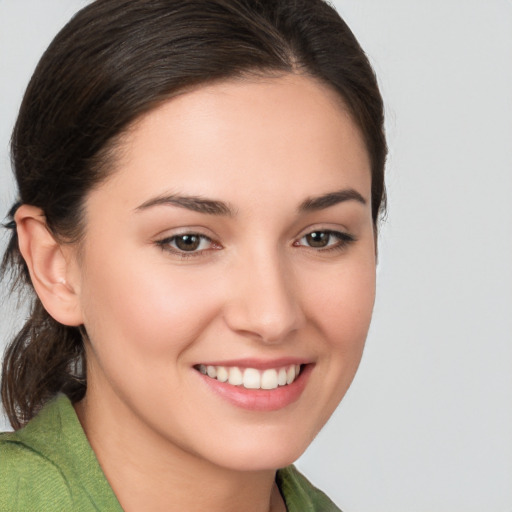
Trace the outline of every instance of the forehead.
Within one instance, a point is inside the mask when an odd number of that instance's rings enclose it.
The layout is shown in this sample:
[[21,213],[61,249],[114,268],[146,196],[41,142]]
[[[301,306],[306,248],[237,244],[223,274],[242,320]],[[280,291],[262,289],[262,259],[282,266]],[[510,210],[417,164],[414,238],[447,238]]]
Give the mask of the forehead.
[[125,135],[110,179],[99,190],[113,188],[129,202],[140,202],[154,195],[170,192],[219,197],[236,202],[286,193],[297,201],[303,200],[306,188],[311,196],[347,186],[357,188],[368,199],[371,182],[369,156],[360,132],[338,94],[329,87],[310,77],[297,75],[287,75],[277,78],[264,78],[226,81],[204,86],[178,96],[162,104],[135,122]]

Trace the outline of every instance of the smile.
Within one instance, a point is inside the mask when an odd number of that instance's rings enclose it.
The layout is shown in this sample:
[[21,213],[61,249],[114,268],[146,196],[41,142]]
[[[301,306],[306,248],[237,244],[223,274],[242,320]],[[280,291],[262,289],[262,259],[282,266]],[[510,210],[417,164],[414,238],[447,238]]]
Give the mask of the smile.
[[270,390],[285,386],[292,384],[299,375],[301,370],[301,365],[293,364],[278,368],[272,368],[263,370],[259,370],[255,368],[246,368],[222,366],[205,365],[201,364],[195,368],[204,375],[223,383],[227,383],[233,386],[239,386],[248,389],[257,389]]

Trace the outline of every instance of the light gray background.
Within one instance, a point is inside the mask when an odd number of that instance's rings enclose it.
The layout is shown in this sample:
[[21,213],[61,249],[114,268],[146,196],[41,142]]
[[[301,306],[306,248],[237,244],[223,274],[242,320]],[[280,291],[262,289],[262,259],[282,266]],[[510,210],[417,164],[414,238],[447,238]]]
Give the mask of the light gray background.
[[[389,216],[381,234],[377,300],[373,323],[360,371],[342,406],[297,465],[347,512],[512,512],[512,2],[508,0],[436,0],[428,2],[405,0],[340,0],[333,2],[359,38],[377,71],[387,106],[387,123],[390,151],[388,168]],[[60,27],[85,0],[0,0],[0,212],[6,213],[15,196],[10,174],[7,145],[21,96],[40,54]],[[0,349],[22,313],[14,314],[14,304],[2,304],[0,315]]]

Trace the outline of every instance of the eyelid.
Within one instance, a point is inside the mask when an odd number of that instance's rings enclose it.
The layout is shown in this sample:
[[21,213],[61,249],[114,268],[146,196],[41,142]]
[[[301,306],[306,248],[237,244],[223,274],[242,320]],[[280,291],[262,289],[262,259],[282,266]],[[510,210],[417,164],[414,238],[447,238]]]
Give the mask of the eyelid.
[[327,222],[323,223],[319,222],[317,223],[313,223],[301,229],[293,239],[297,240],[311,233],[316,232],[322,232],[339,233],[343,235],[347,235],[355,238],[355,235],[352,234],[352,230],[344,225],[337,223]]
[[167,238],[171,238],[175,236],[194,235],[203,236],[210,239],[215,239],[216,235],[208,228],[199,224],[191,224],[182,226],[170,227],[157,231],[152,237],[154,240]]

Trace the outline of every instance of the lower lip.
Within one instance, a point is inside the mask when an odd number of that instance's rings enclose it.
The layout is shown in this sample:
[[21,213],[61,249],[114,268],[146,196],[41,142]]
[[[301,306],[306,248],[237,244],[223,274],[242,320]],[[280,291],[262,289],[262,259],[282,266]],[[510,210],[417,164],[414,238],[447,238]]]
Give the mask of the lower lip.
[[299,399],[307,383],[310,374],[314,365],[308,364],[302,366],[300,375],[295,379],[293,383],[270,390],[254,389],[248,389],[241,386],[234,386],[209,377],[195,370],[197,374],[209,387],[213,391],[232,404],[243,409],[255,411],[276,411],[282,409],[295,402]]

